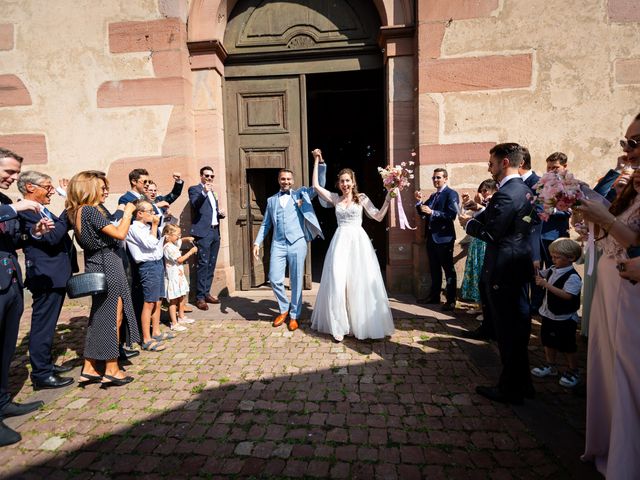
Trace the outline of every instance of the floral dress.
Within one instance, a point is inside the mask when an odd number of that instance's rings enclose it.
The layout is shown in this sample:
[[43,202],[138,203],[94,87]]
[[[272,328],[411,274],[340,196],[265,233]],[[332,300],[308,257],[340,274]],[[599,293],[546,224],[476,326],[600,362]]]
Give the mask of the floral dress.
[[181,240],[178,240],[177,244],[167,242],[164,247],[165,277],[165,284],[166,298],[170,300],[185,296],[189,291],[189,285],[184,270],[184,266],[177,261],[182,255],[180,250]]
[[461,288],[461,298],[465,300],[480,303],[481,300],[479,287],[480,283],[480,278],[484,261],[484,257],[486,246],[485,242],[477,238],[473,238],[469,245],[466,260],[463,280]]

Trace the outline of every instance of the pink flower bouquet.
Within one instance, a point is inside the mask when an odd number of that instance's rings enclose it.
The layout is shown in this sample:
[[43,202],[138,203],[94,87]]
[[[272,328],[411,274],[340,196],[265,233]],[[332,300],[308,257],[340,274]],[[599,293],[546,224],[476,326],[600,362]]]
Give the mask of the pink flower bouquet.
[[[412,230],[416,228],[410,226],[403,207],[401,199],[397,198],[399,192],[410,185],[410,180],[414,178],[414,172],[406,167],[412,167],[416,163],[412,160],[408,162],[402,162],[396,166],[388,166],[384,168],[378,167],[378,171],[382,178],[384,187],[389,191],[392,199],[392,205],[395,204],[397,206],[400,228],[403,229],[407,228]],[[395,227],[395,219],[392,215],[391,220],[391,226]],[[412,157],[415,157],[415,152],[412,152]]]
[[547,221],[554,210],[567,211],[577,204],[584,196],[581,187],[582,183],[571,173],[566,171],[561,173],[551,172],[545,173],[534,187],[535,193],[531,200],[533,205],[538,208],[538,215],[543,221]]

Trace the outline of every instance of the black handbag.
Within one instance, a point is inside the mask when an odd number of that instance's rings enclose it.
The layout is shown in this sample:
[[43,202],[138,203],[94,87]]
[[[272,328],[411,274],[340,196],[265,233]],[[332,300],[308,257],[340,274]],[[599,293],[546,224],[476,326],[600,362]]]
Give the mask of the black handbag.
[[68,297],[72,299],[106,293],[108,289],[107,281],[105,273],[101,272],[93,272],[89,273],[84,273],[73,275],[68,281],[66,287]]
[[101,250],[103,272],[87,272],[74,275],[68,280],[66,287],[67,294],[69,298],[73,299],[87,296],[91,296],[106,293],[108,289],[107,279],[104,271],[105,267],[104,248],[99,249]]

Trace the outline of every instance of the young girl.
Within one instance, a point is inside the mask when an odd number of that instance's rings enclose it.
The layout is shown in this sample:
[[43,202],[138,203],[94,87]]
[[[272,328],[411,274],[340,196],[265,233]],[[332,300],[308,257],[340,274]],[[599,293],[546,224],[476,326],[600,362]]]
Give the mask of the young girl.
[[193,246],[188,252],[181,256],[180,248],[183,240],[193,241],[193,237],[186,237],[181,240],[181,230],[177,225],[167,224],[163,231],[165,239],[164,251],[165,271],[165,283],[166,297],[169,302],[169,313],[171,324],[171,330],[176,331],[184,331],[188,329],[182,324],[187,323],[193,323],[193,320],[186,318],[184,312],[186,301],[186,295],[189,291],[189,284],[184,272],[184,262],[197,252],[197,247]]
[[[481,273],[484,260],[485,242],[474,237],[469,245],[465,267],[464,276],[461,288],[461,297],[466,300],[472,301],[477,304],[481,303],[479,286]],[[475,213],[481,211],[488,203],[492,195],[497,190],[495,181],[491,179],[487,179],[479,185],[475,201],[470,200],[469,195],[463,193],[463,208],[474,212]],[[481,307],[468,310],[467,313],[476,314],[482,312]]]

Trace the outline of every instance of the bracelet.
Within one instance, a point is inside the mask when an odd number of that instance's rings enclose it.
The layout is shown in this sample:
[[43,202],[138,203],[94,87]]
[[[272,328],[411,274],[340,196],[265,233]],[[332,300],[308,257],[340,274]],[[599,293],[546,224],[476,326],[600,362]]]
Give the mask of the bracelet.
[[617,221],[617,217],[614,216],[613,220],[608,223],[607,225],[603,225],[602,227],[604,231],[608,233],[612,227],[616,222]]

